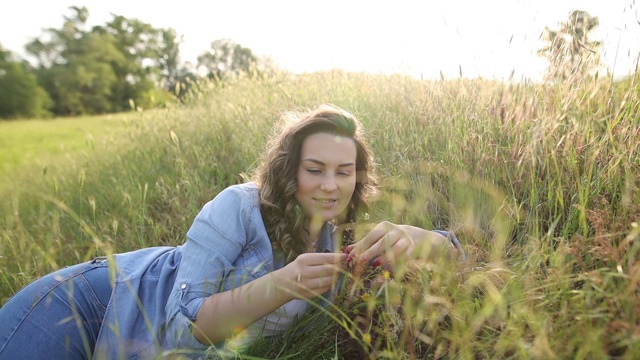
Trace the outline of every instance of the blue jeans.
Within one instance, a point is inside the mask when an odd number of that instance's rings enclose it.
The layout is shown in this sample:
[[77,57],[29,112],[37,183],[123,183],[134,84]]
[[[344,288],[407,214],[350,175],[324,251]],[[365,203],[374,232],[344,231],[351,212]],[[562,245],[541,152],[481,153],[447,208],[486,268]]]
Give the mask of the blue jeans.
[[29,284],[9,299],[5,305],[0,308],[0,359],[88,359],[92,357],[95,344],[111,294],[107,261],[99,258],[92,261],[68,267],[49,274]]

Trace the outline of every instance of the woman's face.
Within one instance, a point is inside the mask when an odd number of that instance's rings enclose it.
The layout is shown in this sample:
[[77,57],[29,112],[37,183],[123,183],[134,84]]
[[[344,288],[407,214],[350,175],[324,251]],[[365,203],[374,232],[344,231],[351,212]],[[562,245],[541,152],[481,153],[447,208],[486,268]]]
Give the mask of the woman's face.
[[347,208],[353,194],[356,183],[356,165],[357,149],[353,139],[328,133],[318,133],[309,136],[304,140],[301,150],[300,163],[297,170],[297,188],[295,196],[306,214],[310,231],[318,230],[326,222],[335,218]]

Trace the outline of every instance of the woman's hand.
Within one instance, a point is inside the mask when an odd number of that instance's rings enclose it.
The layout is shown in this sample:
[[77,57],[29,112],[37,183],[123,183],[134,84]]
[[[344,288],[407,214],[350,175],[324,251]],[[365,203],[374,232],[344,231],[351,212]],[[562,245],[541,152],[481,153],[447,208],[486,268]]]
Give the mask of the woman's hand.
[[378,266],[389,265],[394,267],[400,264],[404,264],[413,259],[434,260],[440,255],[450,256],[453,248],[452,244],[443,236],[435,232],[408,225],[398,225],[387,221],[383,221],[374,227],[358,242],[344,248],[343,252],[348,254],[347,262],[356,261],[355,265],[359,267],[366,266],[370,261],[372,266]]
[[383,221],[377,225],[364,236],[361,240],[356,243],[346,247],[344,251],[348,253],[348,262],[355,261],[357,266],[362,266],[372,261],[371,266],[378,266],[390,264],[393,265],[405,260],[414,253],[415,243],[412,237],[400,226],[387,221]]
[[292,294],[295,298],[304,299],[310,299],[326,292],[332,288],[337,282],[338,275],[346,269],[347,254],[325,253],[305,253],[298,256],[295,260],[280,270],[282,277],[280,283],[280,287]]
[[237,333],[237,329],[246,327],[267,315],[284,304],[296,298],[303,299],[309,299],[322,294],[336,285],[338,274],[346,268],[346,254],[324,253],[309,253],[300,255],[292,262],[286,266],[233,289],[211,295],[205,299],[196,316],[193,333],[197,340],[204,344],[214,344],[224,341]]

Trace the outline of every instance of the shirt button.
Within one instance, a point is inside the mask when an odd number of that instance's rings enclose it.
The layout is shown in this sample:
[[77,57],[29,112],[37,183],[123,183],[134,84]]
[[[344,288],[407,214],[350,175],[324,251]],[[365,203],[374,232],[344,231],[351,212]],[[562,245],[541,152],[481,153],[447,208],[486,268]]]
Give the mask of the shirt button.
[[181,289],[186,289],[187,287],[187,285],[183,283],[181,286]]

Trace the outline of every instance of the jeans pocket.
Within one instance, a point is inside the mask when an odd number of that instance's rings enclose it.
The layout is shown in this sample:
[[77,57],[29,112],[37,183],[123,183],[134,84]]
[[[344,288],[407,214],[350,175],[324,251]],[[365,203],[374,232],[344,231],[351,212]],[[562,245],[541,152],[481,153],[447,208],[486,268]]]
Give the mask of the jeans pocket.
[[108,265],[105,258],[104,260],[98,260],[94,259],[89,265],[90,268],[86,269],[81,275],[84,283],[86,286],[86,291],[92,295],[93,299],[97,306],[105,310],[110,300],[113,289],[110,282],[109,275]]

